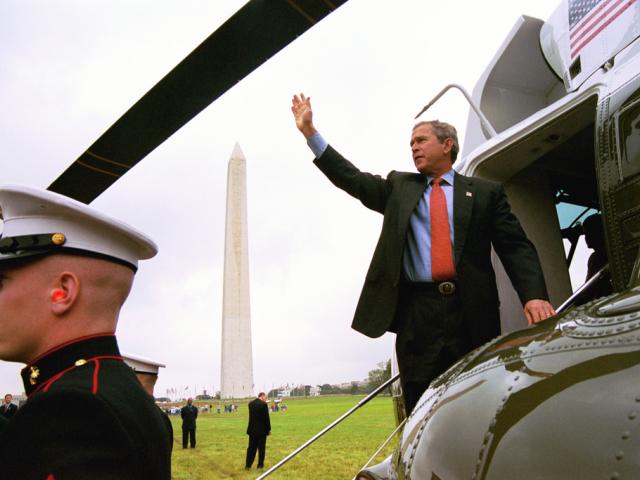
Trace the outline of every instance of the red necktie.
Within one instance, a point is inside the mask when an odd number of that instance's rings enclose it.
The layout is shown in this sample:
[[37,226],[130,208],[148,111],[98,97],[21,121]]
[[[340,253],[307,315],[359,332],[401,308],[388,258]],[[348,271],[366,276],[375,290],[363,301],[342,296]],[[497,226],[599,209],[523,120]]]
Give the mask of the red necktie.
[[432,181],[432,189],[430,195],[430,214],[431,236],[431,259],[432,279],[435,281],[449,280],[455,277],[455,267],[454,267],[446,200],[446,196],[440,185],[442,178],[437,178]]

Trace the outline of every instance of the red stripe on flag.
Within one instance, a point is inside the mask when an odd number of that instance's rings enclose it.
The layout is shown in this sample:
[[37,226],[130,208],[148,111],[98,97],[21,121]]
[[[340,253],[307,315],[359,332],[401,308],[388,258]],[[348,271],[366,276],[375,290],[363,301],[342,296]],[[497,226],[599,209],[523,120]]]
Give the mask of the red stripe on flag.
[[614,9],[621,3],[626,0],[617,0],[614,4],[592,23],[586,28],[575,38],[571,40],[570,48],[573,49],[575,45],[579,43],[579,42],[583,37],[591,32],[601,22],[610,14],[613,9]]
[[596,15],[609,4],[611,0],[605,0],[598,5],[588,16],[586,19],[584,17],[580,22],[580,26],[574,27],[570,30],[570,39],[573,40],[574,36],[586,25],[590,22],[592,18]]
[[[627,0],[627,3],[621,8],[605,22],[585,40],[581,43],[573,50],[571,51],[571,55],[572,59],[576,57],[583,47],[586,45],[605,28],[609,25],[616,19],[637,0]],[[612,7],[613,10],[617,4]],[[617,1],[620,3],[621,0]]]

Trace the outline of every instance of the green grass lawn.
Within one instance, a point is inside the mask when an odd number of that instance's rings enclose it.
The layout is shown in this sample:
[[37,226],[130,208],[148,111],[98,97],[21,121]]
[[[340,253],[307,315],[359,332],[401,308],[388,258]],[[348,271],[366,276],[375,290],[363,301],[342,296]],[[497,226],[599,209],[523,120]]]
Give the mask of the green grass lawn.
[[[390,397],[380,397],[372,400],[270,476],[269,479],[351,479],[395,428],[392,401]],[[201,413],[197,421],[197,449],[182,449],[181,421],[179,416],[171,416],[174,429],[174,445],[172,465],[173,478],[177,480],[243,479],[256,479],[262,472],[255,469],[257,458],[252,471],[245,471],[244,466],[248,437],[245,433],[248,419],[247,402],[239,402],[239,413]],[[305,442],[356,404],[363,397],[359,396],[338,395],[311,398],[287,399],[288,412],[270,412],[272,433],[267,440],[265,471]],[[398,441],[392,440],[375,461],[380,461],[391,453]]]

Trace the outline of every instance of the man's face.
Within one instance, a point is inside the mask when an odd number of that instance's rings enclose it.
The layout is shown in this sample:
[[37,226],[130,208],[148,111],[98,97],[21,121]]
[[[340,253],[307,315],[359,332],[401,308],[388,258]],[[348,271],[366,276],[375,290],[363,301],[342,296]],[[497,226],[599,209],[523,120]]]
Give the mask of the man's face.
[[259,397],[262,401],[266,401],[266,397],[267,399],[266,395],[260,395]]
[[439,176],[452,168],[452,164],[450,158],[450,154],[453,141],[448,139],[441,143],[434,134],[431,125],[426,124],[419,126],[413,130],[410,144],[414,163],[418,171],[423,174],[433,176]]
[[11,403],[12,399],[12,395],[10,394],[6,394],[4,398],[4,402],[7,404]]
[[45,334],[39,321],[43,318],[47,304],[46,300],[49,290],[46,286],[46,280],[39,267],[39,260],[22,263],[16,263],[12,262],[0,263],[0,359],[25,363],[31,360]]

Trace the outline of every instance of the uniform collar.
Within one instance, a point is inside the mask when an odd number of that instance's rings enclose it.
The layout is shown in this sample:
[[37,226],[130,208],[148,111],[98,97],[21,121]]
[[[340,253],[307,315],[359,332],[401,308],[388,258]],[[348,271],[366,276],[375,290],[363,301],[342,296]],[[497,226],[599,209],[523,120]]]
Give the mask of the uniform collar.
[[105,333],[75,339],[51,349],[30,362],[20,371],[25,391],[28,396],[37,390],[54,376],[63,371],[72,367],[83,365],[90,358],[103,355],[120,356],[115,334]]

